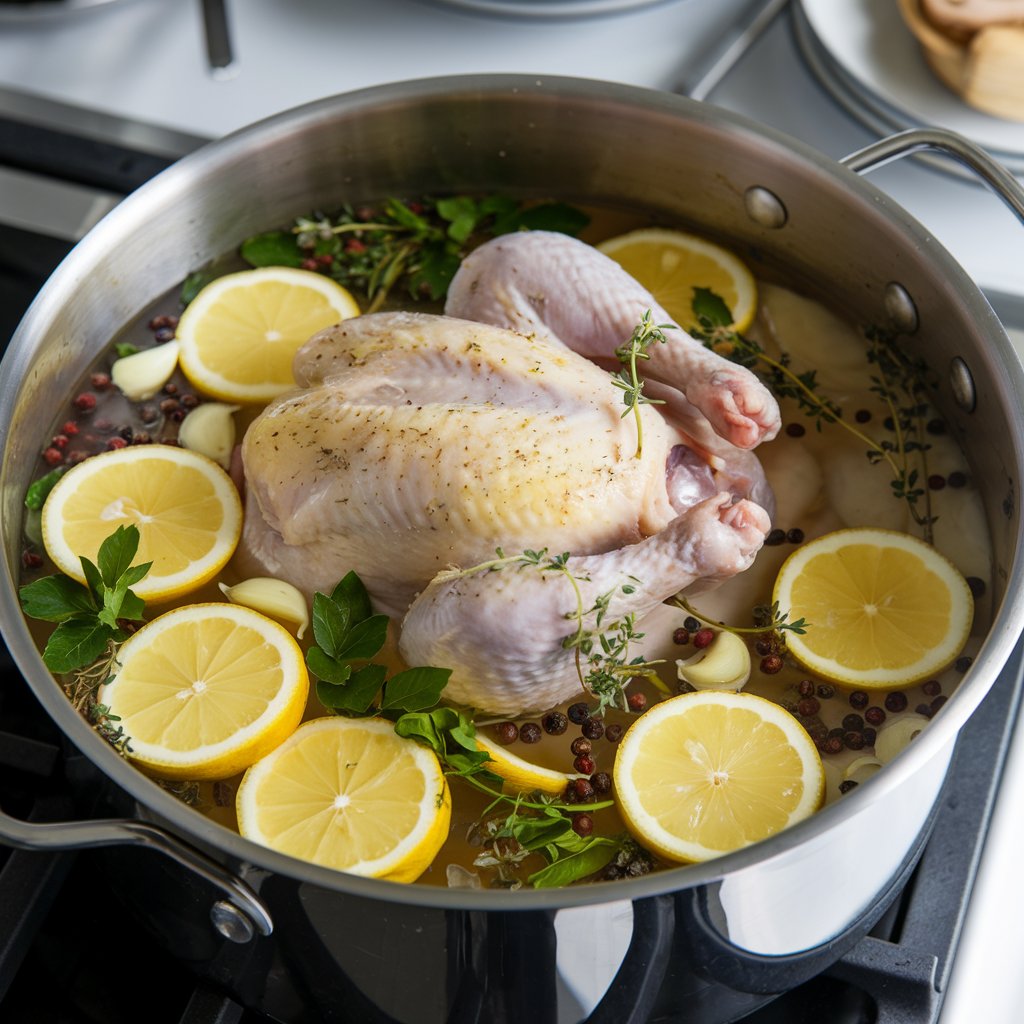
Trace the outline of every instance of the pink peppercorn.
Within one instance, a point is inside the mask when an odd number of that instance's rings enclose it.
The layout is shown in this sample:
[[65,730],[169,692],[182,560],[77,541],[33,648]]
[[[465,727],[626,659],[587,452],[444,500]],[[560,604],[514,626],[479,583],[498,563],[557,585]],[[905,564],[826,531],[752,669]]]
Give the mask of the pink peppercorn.
[[700,649],[706,648],[713,642],[715,635],[714,631],[709,628],[702,628],[695,633],[693,637],[693,644],[695,648]]
[[96,408],[96,396],[90,392],[83,392],[74,399],[72,404],[79,410],[83,412],[90,412]]
[[106,446],[108,450],[115,450],[125,448],[128,443],[123,437],[116,436],[109,439]]
[[53,447],[49,447],[42,452],[42,457],[47,464],[51,466],[55,466],[59,465],[64,461],[64,457],[62,453],[58,448]]

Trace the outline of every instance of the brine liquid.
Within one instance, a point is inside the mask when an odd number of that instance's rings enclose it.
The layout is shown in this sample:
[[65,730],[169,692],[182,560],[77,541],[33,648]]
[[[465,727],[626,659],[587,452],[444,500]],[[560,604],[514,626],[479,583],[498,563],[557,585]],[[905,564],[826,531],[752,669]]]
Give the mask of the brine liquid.
[[[777,438],[757,449],[778,502],[773,524],[791,538],[763,548],[751,569],[716,589],[690,598],[694,607],[707,618],[739,626],[750,626],[753,607],[770,603],[776,572],[796,543],[845,526],[877,526],[918,534],[904,503],[893,496],[888,467],[869,463],[863,443],[835,425],[818,430],[790,399],[780,402],[784,425]],[[870,437],[884,438],[890,410],[871,390],[876,368],[869,365],[863,334],[817,304],[776,285],[760,282],[760,314],[749,332],[770,354],[789,353],[795,372],[815,368],[820,392],[832,400]],[[990,549],[982,506],[963,455],[932,413],[929,417],[927,472],[934,482],[931,495],[935,545],[976,585],[975,627],[965,655],[973,654],[990,621]],[[456,778],[452,782],[453,816],[449,840],[420,882],[447,885],[450,865],[458,865],[490,884],[492,877],[472,864],[481,848],[467,841],[491,800]],[[160,409],[161,396],[149,403],[160,415],[144,421],[139,410],[119,396],[105,393],[94,415],[80,418],[81,430],[71,445],[101,450],[123,425],[156,441],[176,438],[175,414]],[[676,686],[675,660],[693,655],[693,645],[679,646],[672,639],[688,613],[664,605],[641,624],[647,636],[630,654],[665,662],[660,674],[673,692]],[[214,783],[166,785],[204,815],[235,830],[234,796],[241,776]],[[800,699],[799,685],[808,675],[789,663],[774,675],[759,671],[760,654],[752,653],[753,673],[746,689],[795,709]],[[566,733],[530,745],[517,741],[510,749],[525,759],[566,772],[574,772],[569,746],[580,730],[571,723]],[[907,714],[933,707],[937,687],[945,698],[954,692],[962,672],[954,666],[927,683],[905,688]],[[842,729],[842,719],[854,711],[847,689],[835,686],[833,695],[816,687],[817,719],[827,730]],[[844,769],[855,759],[874,753],[870,745],[823,755],[829,802],[839,798]],[[178,313],[176,291],[153,305],[117,339],[143,347],[153,343],[147,324],[153,315]],[[638,226],[636,215],[587,210],[595,218],[584,239],[593,242]],[[595,770],[611,772],[616,746],[603,737],[592,742]],[[625,830],[613,807],[593,814],[597,832],[612,835]],[[178,603],[223,600],[214,583]],[[76,415],[70,395],[68,406],[54,424],[53,434]],[[306,718],[325,716],[312,687]],[[642,690],[652,703],[659,695],[653,687],[638,681],[629,691]],[[611,710],[604,721],[629,725],[630,715]],[[192,390],[178,374],[171,383],[179,398]],[[46,562],[27,571],[26,580],[54,571]],[[258,410],[247,410],[238,417],[239,436]],[[240,580],[230,563],[220,580],[230,585]],[[95,367],[106,372],[115,356],[111,350]],[[393,644],[384,653],[396,669],[400,663]],[[396,295],[388,305],[396,309],[412,305]],[[38,622],[31,625],[42,646],[46,632]],[[872,691],[869,703],[880,705],[886,694]],[[150,617],[172,606],[150,607]],[[491,817],[503,816],[508,809],[491,809]],[[40,438],[40,451],[49,447],[48,438]],[[226,259],[223,270],[239,269]],[[41,461],[38,476],[51,468]],[[887,710],[887,723],[900,716]]]

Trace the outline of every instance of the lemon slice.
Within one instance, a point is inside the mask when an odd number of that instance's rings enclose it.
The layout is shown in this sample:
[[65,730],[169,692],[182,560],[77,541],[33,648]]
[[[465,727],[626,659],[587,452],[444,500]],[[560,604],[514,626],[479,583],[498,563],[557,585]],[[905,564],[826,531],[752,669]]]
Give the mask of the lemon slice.
[[282,743],[300,723],[308,694],[308,679],[301,650],[286,628],[248,608],[225,604],[199,604],[180,607],[155,618],[127,640],[119,650],[117,675],[99,690],[98,701],[108,706],[130,738],[131,759],[160,778],[193,780],[226,778],[245,769]]
[[194,386],[202,392],[227,402],[263,403],[296,386],[291,366],[296,352],[314,333],[361,312],[355,300],[345,288],[319,273],[284,267],[267,267],[225,275],[208,284],[183,311],[177,328],[180,367]]
[[778,573],[773,598],[792,621],[803,617],[808,623],[805,635],[786,633],[788,651],[808,669],[830,680],[867,689],[897,687],[924,679],[943,669],[957,657],[967,639],[973,616],[973,599],[969,586],[956,568],[930,545],[908,534],[874,528],[859,528],[835,531],[803,545],[786,560]]
[[62,476],[49,495],[42,511],[42,534],[47,553],[62,572],[84,583],[80,555],[95,561],[101,543],[120,526],[136,525],[141,537],[135,563],[154,562],[147,576],[131,589],[143,600],[163,600],[190,592],[212,578],[232,556],[241,533],[242,509],[237,489],[226,472],[213,461],[197,453],[171,446],[145,445],[106,452],[83,461]]
[[695,287],[708,288],[721,297],[733,315],[733,328],[741,333],[749,327],[756,313],[757,291],[754,277],[744,263],[729,251],[697,236],[668,229],[649,228],[636,230],[600,243],[597,248],[618,263],[650,292],[676,323],[685,328],[695,326],[696,322],[692,308]]
[[675,697],[655,705],[636,720],[618,745],[613,776],[620,812],[637,841],[664,857],[679,862],[703,861],[762,840],[807,817],[821,806],[824,795],[824,773],[819,756],[809,735],[791,714],[764,698],[744,693],[705,691]]
[[502,778],[509,787],[524,793],[536,791],[551,795],[561,796],[574,776],[536,765],[522,758],[483,736],[478,731],[476,737],[479,748],[487,753],[490,759],[486,767]]
[[447,783],[437,758],[428,748],[396,734],[392,723],[381,720],[334,717],[307,721],[285,743],[246,772],[236,798],[239,830],[247,838],[293,857],[350,873],[411,883],[426,870],[449,834],[451,803]]

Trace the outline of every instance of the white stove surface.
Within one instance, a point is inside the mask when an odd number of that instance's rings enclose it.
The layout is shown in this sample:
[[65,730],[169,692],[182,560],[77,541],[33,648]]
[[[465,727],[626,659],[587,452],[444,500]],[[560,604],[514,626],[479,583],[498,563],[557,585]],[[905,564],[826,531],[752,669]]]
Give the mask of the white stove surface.
[[[89,10],[36,20],[0,20],[0,90],[55,100],[192,135],[214,138],[274,113],[323,96],[395,80],[461,73],[506,72],[587,77],[671,90],[729,22],[748,9],[750,0],[675,0],[629,13],[571,21],[498,18],[417,0],[228,0],[236,63],[232,77],[212,76],[206,65],[199,4],[161,0],[124,0]],[[1024,874],[1016,864],[1024,844],[1024,822],[1014,808],[1024,805],[1024,738],[1017,738],[942,1017],[943,1024],[1014,1024],[1022,1018],[1024,976],[1017,961],[1024,944]],[[1024,229],[995,197],[982,188],[905,161],[875,172],[873,180],[934,233],[985,290],[1011,297],[1011,307],[1024,306]],[[780,21],[711,95],[711,101],[772,125],[837,158],[871,143],[875,137],[836,106],[802,63],[787,25]],[[19,205],[18,180],[0,177],[0,208]],[[1024,352],[1024,333],[1017,333],[1018,351]]]

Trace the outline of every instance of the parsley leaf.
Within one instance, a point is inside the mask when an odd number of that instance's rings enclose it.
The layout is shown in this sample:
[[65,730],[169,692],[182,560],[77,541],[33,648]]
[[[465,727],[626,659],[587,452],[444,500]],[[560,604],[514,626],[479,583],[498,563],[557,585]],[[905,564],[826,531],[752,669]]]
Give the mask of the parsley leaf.
[[131,566],[139,545],[139,531],[134,525],[120,527],[101,544],[97,557],[98,566],[84,556],[80,558],[86,580],[85,585],[65,576],[49,576],[20,587],[19,596],[23,610],[28,617],[58,623],[43,652],[44,663],[56,674],[64,674],[89,665],[102,655],[111,642],[120,643],[127,635],[119,620],[142,621],[145,603],[129,588],[145,577],[152,563]]

